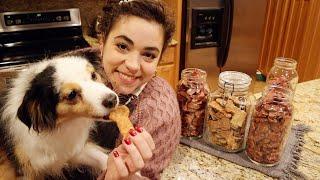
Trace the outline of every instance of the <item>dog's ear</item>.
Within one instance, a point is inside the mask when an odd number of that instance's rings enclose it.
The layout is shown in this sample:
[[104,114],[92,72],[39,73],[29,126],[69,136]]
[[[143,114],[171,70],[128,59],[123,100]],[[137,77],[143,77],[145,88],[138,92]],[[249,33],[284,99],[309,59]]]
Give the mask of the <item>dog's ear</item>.
[[89,48],[81,49],[68,52],[61,55],[60,55],[61,57],[70,56],[79,56],[85,58],[89,63],[93,65],[94,68],[97,72],[98,73],[105,78],[104,75],[105,74],[104,71],[103,66],[101,62],[102,61],[101,52],[99,48],[91,48],[91,47]]
[[89,61],[94,67],[99,67],[99,69],[102,65],[101,64],[101,58],[102,58],[100,54],[101,54],[100,50],[97,48],[91,48],[91,47],[89,48],[81,49],[68,52],[60,55],[61,57],[70,56],[78,56],[83,57]]
[[53,76],[55,72],[55,67],[49,66],[40,73],[32,80],[30,85],[30,89],[27,90],[22,103],[19,108],[17,114],[18,118],[30,129],[32,127],[37,133],[43,130],[52,129],[55,127],[57,116],[56,110],[56,106],[59,100],[59,96],[54,87],[54,80]]

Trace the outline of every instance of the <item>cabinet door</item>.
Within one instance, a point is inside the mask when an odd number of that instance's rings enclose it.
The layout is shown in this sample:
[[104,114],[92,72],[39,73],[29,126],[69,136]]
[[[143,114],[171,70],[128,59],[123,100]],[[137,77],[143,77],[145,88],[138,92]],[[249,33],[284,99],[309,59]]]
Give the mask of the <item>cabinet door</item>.
[[161,65],[157,67],[157,76],[161,77],[168,81],[168,82],[175,90],[174,73],[174,64],[170,64],[166,65]]
[[161,64],[159,65],[165,64],[174,63],[175,53],[176,46],[169,46],[165,51],[163,55],[162,54],[162,58],[159,63]]
[[320,4],[320,0],[268,0],[267,12],[266,17],[264,35],[261,54],[259,62],[259,69],[266,75],[273,65],[274,59],[277,57],[289,57],[297,60],[298,64],[297,70],[299,75],[299,82],[301,82],[313,79],[320,78],[320,57],[319,53],[320,39],[320,10],[319,12]]

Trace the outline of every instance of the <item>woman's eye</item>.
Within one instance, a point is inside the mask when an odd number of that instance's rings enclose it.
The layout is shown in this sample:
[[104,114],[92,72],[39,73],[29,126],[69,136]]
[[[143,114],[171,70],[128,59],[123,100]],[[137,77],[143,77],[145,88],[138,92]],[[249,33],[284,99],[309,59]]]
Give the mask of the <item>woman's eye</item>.
[[157,57],[152,53],[144,53],[143,55],[148,59],[146,60],[151,60]]
[[118,49],[123,50],[127,50],[128,49],[127,45],[123,43],[118,43],[120,44],[117,44]]
[[77,96],[77,92],[74,90],[72,90],[67,96],[67,100],[72,101],[70,100],[74,100]]
[[95,72],[92,72],[91,74],[91,78],[93,81],[97,80],[97,76]]

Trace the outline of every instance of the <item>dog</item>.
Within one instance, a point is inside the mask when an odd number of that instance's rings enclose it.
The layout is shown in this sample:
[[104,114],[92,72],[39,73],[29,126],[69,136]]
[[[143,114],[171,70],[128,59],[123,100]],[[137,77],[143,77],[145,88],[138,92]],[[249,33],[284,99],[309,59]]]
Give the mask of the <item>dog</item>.
[[[76,167],[82,165],[88,166],[98,171],[102,171],[106,169],[107,160],[108,156],[105,150],[91,141],[89,137],[90,132],[94,126],[95,120],[106,118],[112,108],[116,107],[119,103],[119,99],[115,92],[105,85],[95,66],[96,60],[90,55],[86,56],[80,55],[66,55],[55,57],[32,65],[25,70],[18,74],[17,78],[13,80],[12,87],[4,98],[0,116],[0,142],[11,165],[6,167],[14,167],[17,172],[27,179],[43,179],[47,176],[61,176],[62,170],[69,167]],[[5,171],[9,173],[12,171]]]

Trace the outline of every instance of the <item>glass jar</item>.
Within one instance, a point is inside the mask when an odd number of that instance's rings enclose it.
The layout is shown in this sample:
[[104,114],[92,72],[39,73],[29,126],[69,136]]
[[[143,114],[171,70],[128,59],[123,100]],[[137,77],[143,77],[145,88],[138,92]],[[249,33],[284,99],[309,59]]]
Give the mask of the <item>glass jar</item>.
[[246,154],[253,162],[267,166],[273,166],[279,163],[285,146],[287,141],[287,137],[290,131],[293,117],[293,96],[295,88],[298,82],[298,75],[296,69],[297,62],[293,59],[280,57],[275,59],[274,64],[267,77],[267,85],[261,97],[255,106],[250,126],[247,143]]
[[194,68],[187,68],[182,71],[181,75],[181,79],[178,84],[178,89],[177,96],[179,104],[181,116],[182,126],[182,136],[186,137],[190,137],[201,138],[203,131],[203,125],[205,114],[205,109],[207,101],[207,98],[209,91],[208,85],[206,80],[207,74],[206,72],[200,69]]
[[237,152],[245,149],[246,139],[250,118],[254,101],[254,98],[249,91],[249,89],[251,82],[251,77],[244,73],[233,71],[226,71],[219,74],[218,90],[210,94],[207,106],[206,113],[205,124],[204,141],[215,148],[227,152]]
[[280,86],[271,85],[273,86],[267,86],[261,98],[258,100],[254,110],[249,132],[248,137],[247,144],[246,153],[250,160],[256,163],[261,164],[267,166],[272,166],[277,165],[279,161],[286,143],[287,137],[291,129],[292,119],[293,114],[292,95],[293,90]]
[[289,88],[293,90],[295,90],[295,88],[298,82],[298,74],[296,70],[297,63],[294,59],[281,57],[279,57],[275,59],[274,64],[270,71],[269,72],[267,77],[267,81],[266,81],[268,85],[282,86],[285,88]]

